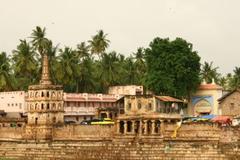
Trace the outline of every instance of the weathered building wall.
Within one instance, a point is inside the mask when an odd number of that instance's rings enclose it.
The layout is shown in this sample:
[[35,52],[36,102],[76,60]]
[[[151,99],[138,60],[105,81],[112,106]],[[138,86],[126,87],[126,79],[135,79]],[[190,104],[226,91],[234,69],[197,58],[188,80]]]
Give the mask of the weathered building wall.
[[[12,92],[0,92],[0,110],[4,110],[5,112],[12,113],[12,112],[16,113],[24,113],[26,112],[25,105],[25,92],[23,91],[14,91]],[[19,115],[20,118],[20,114]]]
[[143,86],[131,85],[128,85],[124,86],[110,86],[108,90],[108,94],[113,94],[126,95],[130,95],[143,94]]
[[240,93],[238,90],[234,92],[227,97],[225,99],[221,101],[219,105],[220,105],[220,108],[223,116],[224,115],[233,116],[240,115],[240,103],[239,99],[240,97]]

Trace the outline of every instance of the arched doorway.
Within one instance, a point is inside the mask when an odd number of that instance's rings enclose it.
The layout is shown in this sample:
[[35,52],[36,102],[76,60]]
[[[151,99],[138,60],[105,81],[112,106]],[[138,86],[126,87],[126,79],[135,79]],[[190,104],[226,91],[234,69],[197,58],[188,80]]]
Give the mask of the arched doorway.
[[52,120],[53,124],[56,123],[56,117],[53,117]]
[[210,114],[212,110],[212,106],[210,102],[209,103],[206,99],[202,99],[200,100],[195,104],[194,109],[194,114],[197,115],[206,115]]

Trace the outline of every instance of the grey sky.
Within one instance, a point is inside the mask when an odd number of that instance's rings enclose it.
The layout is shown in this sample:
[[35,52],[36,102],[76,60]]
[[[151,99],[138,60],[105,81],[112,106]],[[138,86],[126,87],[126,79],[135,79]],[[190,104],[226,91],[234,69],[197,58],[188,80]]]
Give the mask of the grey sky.
[[240,66],[239,62],[240,42],[239,44],[240,32],[239,33],[240,25],[240,0],[84,0],[0,0],[0,51],[6,51],[9,53],[17,46],[19,39],[28,38],[36,25],[47,27],[47,37],[53,40],[55,44],[60,43],[62,48],[63,45],[74,47],[80,42],[89,40],[91,36],[95,34],[97,30],[102,29],[109,34],[108,39],[111,40],[111,46],[109,50],[115,50],[120,53],[127,55],[135,51],[137,47],[141,46],[146,47],[153,38],[158,36],[162,38],[169,37],[172,39],[176,37],[181,37],[192,43],[195,50],[197,50],[203,61],[213,61],[215,65],[220,67],[219,71],[223,73],[232,72],[235,66]]

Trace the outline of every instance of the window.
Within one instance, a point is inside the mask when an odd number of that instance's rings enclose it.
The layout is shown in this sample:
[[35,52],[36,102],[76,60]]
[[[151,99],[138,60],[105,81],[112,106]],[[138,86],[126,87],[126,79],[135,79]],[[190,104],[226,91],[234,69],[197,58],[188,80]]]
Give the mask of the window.
[[131,103],[128,103],[127,110],[131,110]]
[[35,95],[35,97],[38,97],[38,92],[36,92]]
[[50,109],[50,106],[48,102],[47,105],[47,109]]
[[56,123],[56,117],[53,117],[52,120],[53,123]]
[[35,118],[35,125],[39,124],[38,123],[38,118]]
[[148,106],[148,110],[152,110],[152,103],[149,103]]
[[138,102],[138,107],[139,111],[141,108],[141,104],[142,103]]
[[230,103],[230,109],[233,110],[234,110],[234,103]]
[[52,109],[55,110],[56,108],[56,104],[54,102],[52,105]]
[[54,91],[52,93],[52,97],[55,97],[56,95]]
[[49,97],[49,93],[48,90],[46,96]]

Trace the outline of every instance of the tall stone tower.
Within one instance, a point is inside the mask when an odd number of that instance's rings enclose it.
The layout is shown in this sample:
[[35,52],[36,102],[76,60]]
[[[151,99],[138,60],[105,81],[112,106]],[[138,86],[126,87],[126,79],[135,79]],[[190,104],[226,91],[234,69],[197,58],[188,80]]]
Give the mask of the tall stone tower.
[[27,98],[28,123],[26,129],[26,135],[28,139],[52,139],[52,135],[54,125],[59,125],[64,123],[64,117],[63,112],[64,114],[63,101],[63,93],[62,86],[60,85],[53,85],[50,78],[49,66],[49,62],[48,57],[45,53],[42,57],[42,73],[40,83],[37,85],[33,85],[29,86],[28,91]]

